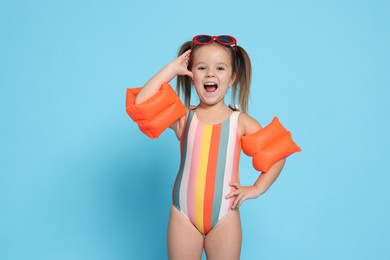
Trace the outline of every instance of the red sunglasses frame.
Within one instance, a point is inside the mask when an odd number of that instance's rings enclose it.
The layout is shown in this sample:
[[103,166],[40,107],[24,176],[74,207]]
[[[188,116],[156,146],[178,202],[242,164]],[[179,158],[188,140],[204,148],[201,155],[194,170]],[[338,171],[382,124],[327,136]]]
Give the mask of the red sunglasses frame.
[[[234,61],[234,65],[236,61],[236,51],[237,41],[233,36],[227,35],[212,36],[202,34],[204,35],[198,35],[194,37],[193,37],[191,45],[191,50],[194,50],[194,46],[197,45],[205,45],[213,43],[215,41],[220,44],[223,45],[232,47],[234,52],[233,57]],[[220,37],[225,37],[230,39],[232,41],[231,43],[227,43],[223,41],[221,41]],[[208,37],[211,39],[209,40],[210,41],[202,42],[198,40],[201,37]],[[192,56],[192,51],[191,54]]]
[[[232,47],[236,45],[237,44],[237,40],[232,36],[228,35],[212,36],[208,35],[196,35],[192,40],[192,44],[203,45],[209,44],[215,41],[219,43],[220,44],[230,46]],[[204,42],[197,40],[201,37],[208,37],[211,39],[208,41]],[[232,41],[229,43],[225,42],[221,40],[222,37],[230,39]]]

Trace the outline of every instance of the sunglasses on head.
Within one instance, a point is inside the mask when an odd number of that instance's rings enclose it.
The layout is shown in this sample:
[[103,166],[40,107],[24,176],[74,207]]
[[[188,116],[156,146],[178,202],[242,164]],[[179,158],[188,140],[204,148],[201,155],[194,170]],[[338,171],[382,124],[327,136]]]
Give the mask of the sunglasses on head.
[[193,50],[195,45],[205,45],[213,43],[214,41],[220,44],[227,46],[233,47],[234,53],[233,55],[234,61],[233,63],[235,63],[236,57],[236,46],[237,42],[235,38],[233,36],[225,35],[216,36],[204,35],[197,35],[192,39],[191,50]]
[[206,35],[196,35],[192,40],[192,44],[203,45],[209,44],[215,41],[219,43],[220,44],[230,46],[235,46],[237,43],[236,39],[234,37],[227,35],[214,36]]

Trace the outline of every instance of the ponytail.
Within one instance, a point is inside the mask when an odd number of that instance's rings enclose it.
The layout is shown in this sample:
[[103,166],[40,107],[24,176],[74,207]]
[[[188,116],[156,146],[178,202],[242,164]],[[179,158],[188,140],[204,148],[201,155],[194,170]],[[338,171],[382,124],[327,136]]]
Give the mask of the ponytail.
[[232,87],[232,101],[234,104],[236,99],[237,93],[237,89],[239,89],[238,97],[238,101],[243,112],[247,112],[248,108],[248,100],[250,92],[250,88],[252,72],[251,63],[250,59],[247,53],[243,48],[239,46],[235,46],[236,55],[235,60],[235,66],[234,70],[236,74],[236,77]]

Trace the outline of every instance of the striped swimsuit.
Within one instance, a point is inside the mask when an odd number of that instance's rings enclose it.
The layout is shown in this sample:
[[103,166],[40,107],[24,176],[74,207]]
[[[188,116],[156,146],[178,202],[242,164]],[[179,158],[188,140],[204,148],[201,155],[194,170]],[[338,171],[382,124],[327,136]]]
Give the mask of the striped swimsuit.
[[220,124],[210,125],[205,124],[199,121],[194,110],[189,110],[183,135],[181,139],[181,161],[180,166],[173,190],[173,205],[186,216],[202,235],[206,235],[218,222],[222,218],[230,211],[233,203],[234,197],[230,199],[225,199],[226,195],[235,189],[228,184],[231,182],[238,182],[238,177],[239,161],[241,149],[241,144],[237,134],[237,125],[239,112],[234,111],[229,117]]

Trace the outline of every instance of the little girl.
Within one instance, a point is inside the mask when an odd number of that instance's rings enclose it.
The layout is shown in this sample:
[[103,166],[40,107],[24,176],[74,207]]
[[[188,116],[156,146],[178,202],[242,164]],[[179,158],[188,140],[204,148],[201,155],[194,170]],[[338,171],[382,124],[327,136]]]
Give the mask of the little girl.
[[[301,149],[292,141],[291,135],[279,122],[276,117],[267,127],[262,128],[258,122],[246,113],[251,79],[251,62],[245,50],[238,45],[234,37],[226,35],[218,36],[199,35],[181,46],[178,57],[153,76],[142,88],[128,89],[127,96],[127,112],[145,134],[152,138],[156,138],[168,127],[172,129],[180,142],[181,152],[181,160],[172,195],[173,199],[168,226],[168,249],[169,259],[201,259],[203,248],[208,259],[239,259],[240,255],[242,236],[239,208],[245,200],[255,198],[267,191],[279,175],[285,163],[285,157]],[[241,148],[248,155],[253,157],[253,166],[262,173],[252,186],[240,186],[238,173]],[[226,105],[224,99],[228,88],[231,88],[233,103],[238,93],[238,100],[242,113],[235,108]],[[177,91],[184,94],[184,105],[168,83],[175,77],[178,82]],[[199,98],[199,104],[194,107],[189,106],[192,85]]]

